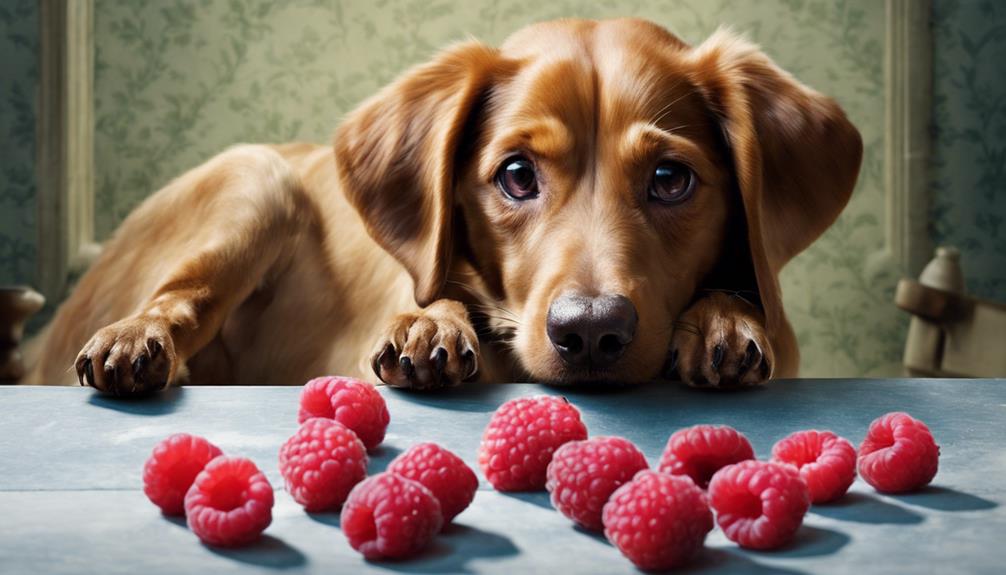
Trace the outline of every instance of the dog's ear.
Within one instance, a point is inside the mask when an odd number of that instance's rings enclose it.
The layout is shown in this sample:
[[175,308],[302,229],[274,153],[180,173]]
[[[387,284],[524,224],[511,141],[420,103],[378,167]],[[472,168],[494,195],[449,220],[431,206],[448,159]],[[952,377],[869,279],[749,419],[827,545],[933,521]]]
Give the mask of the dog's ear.
[[428,63],[414,67],[351,113],[336,131],[334,146],[339,181],[346,196],[361,216],[371,236],[406,268],[414,279],[416,303],[425,306],[437,299],[444,286],[450,262],[453,194],[457,158],[467,121],[492,80],[500,61],[497,50],[475,42],[467,42],[445,50]]
[[809,245],[831,225],[848,202],[857,179],[862,155],[862,143],[860,134],[833,100],[806,87],[778,67],[754,46],[726,31],[719,31],[693,50],[694,84],[703,93],[721,124],[733,159],[736,178],[744,206],[753,266],[769,330],[774,329],[784,319],[778,283],[778,272],[786,262]]

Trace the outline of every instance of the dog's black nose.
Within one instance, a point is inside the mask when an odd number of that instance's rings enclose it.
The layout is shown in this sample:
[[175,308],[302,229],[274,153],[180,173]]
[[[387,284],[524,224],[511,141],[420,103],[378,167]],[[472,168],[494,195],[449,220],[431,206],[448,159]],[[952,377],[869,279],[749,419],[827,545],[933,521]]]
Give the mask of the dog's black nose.
[[595,298],[570,294],[561,296],[551,303],[547,317],[547,334],[562,359],[569,365],[580,368],[602,369],[610,366],[619,359],[634,336],[638,320],[637,310],[629,299],[621,295],[603,295]]

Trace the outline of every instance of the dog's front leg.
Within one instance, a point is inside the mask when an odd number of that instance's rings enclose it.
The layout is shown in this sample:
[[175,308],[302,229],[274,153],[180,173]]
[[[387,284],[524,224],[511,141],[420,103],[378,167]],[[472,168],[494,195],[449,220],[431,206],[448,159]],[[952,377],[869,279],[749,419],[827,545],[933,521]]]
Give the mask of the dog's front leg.
[[[295,250],[306,229],[311,229],[300,183],[290,176],[285,162],[273,152],[262,147],[250,146],[231,149],[185,178],[185,185],[159,192],[175,199],[174,205],[188,206],[189,213],[164,214],[160,217],[184,218],[174,233],[164,232],[161,242],[167,246],[193,246],[191,251],[178,250],[163,264],[163,280],[134,314],[98,330],[78,353],[74,364],[80,382],[119,396],[159,390],[176,381],[184,370],[184,363],[212,340],[229,314],[259,286],[272,280]],[[158,220],[150,225],[172,229]],[[101,261],[91,273],[101,273]],[[104,257],[121,257],[116,252]]]
[[676,321],[672,338],[671,359],[673,370],[682,381],[693,387],[712,387],[723,388],[761,384],[772,376],[775,356],[772,344],[765,328],[764,315],[758,307],[737,293],[711,291],[693,302]]
[[380,337],[371,355],[371,364],[376,375],[384,382],[395,387],[426,389],[452,386],[474,378],[478,371],[479,343],[474,329],[463,304],[455,300],[441,299],[418,311],[399,315],[388,325]]

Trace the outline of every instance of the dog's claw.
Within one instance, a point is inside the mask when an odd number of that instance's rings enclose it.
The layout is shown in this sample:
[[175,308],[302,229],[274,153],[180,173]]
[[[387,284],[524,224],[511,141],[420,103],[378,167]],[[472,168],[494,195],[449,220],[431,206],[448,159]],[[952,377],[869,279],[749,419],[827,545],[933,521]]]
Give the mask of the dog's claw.
[[462,356],[464,371],[466,375],[462,379],[463,381],[467,381],[473,378],[477,375],[478,370],[475,358],[475,353],[472,349],[467,349]]
[[155,360],[162,350],[163,349],[160,343],[156,340],[151,338],[147,340],[147,350],[151,360]]
[[752,341],[750,341],[747,346],[742,360],[739,367],[741,371],[745,371],[753,365],[755,356],[757,354],[761,355],[756,344]]
[[372,368],[375,374],[384,381],[381,376],[382,368],[385,370],[391,370],[397,362],[396,361],[397,354],[393,345],[389,342],[383,349],[379,355],[375,356],[372,362]]
[[142,384],[145,377],[145,369],[149,362],[149,361],[146,355],[140,355],[132,364],[133,383],[134,389],[137,382]]
[[106,364],[103,368],[105,377],[106,385],[116,397],[120,396],[118,371],[118,367]]
[[95,381],[93,371],[93,367],[90,358],[86,358],[84,365],[84,372],[86,381],[88,385],[93,386],[95,385]]
[[410,357],[404,356],[399,359],[400,366],[404,375],[408,379],[412,379],[415,375],[415,367]]
[[721,343],[714,346],[711,363],[712,370],[718,370],[723,361],[724,355],[724,347]]
[[435,371],[439,376],[443,371],[447,363],[448,357],[448,351],[442,347],[438,347],[432,357],[433,365]]

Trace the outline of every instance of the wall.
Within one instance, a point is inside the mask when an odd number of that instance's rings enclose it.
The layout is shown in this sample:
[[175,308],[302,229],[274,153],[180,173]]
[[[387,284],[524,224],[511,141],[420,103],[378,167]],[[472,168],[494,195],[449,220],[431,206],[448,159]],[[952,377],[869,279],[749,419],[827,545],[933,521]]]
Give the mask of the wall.
[[0,3],[0,78],[0,284],[31,284],[35,277],[36,246],[35,217],[35,135],[38,33],[38,12],[36,0],[12,0]]
[[934,8],[934,161],[932,167],[932,200],[930,221],[934,242],[960,246],[968,290],[977,295],[1006,301],[1006,72],[1006,2],[940,0]]
[[[96,141],[98,234],[105,238],[138,201],[179,173],[236,141],[327,140],[342,114],[410,65],[423,60],[444,44],[472,35],[493,44],[527,22],[553,17],[637,15],[657,21],[691,42],[699,42],[720,24],[729,24],[762,45],[766,52],[807,84],[836,97],[862,131],[866,145],[865,167],[851,204],[832,230],[783,272],[785,302],[803,348],[803,376],[896,375],[907,319],[890,304],[897,270],[875,276],[866,269],[866,258],[883,246],[883,60],[884,3],[877,0],[802,0],[670,2],[653,0],[602,0],[597,2],[521,0],[505,3],[477,0],[286,1],[282,0],[96,0]],[[970,287],[984,295],[1006,299],[1006,268],[1003,264],[1003,151],[1006,146],[1006,93],[997,63],[1002,61],[1006,8],[994,2],[937,0],[935,11],[936,76],[933,238],[962,246]],[[0,206],[22,197],[19,225],[8,234],[9,212],[0,217],[0,247],[13,237],[25,255],[20,259],[0,252],[0,274],[16,268],[29,280],[34,265],[33,194],[12,194],[6,181],[0,188]],[[0,114],[8,113],[6,93]],[[34,2],[17,0],[30,9]]]

